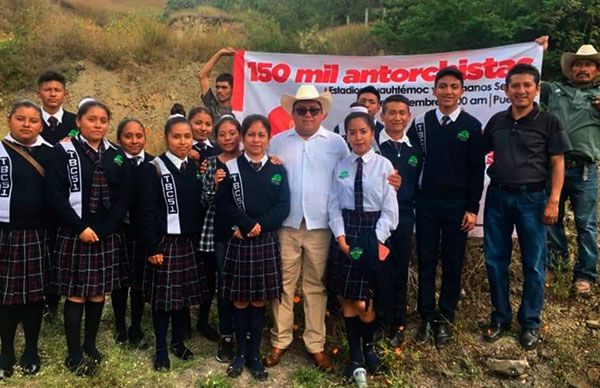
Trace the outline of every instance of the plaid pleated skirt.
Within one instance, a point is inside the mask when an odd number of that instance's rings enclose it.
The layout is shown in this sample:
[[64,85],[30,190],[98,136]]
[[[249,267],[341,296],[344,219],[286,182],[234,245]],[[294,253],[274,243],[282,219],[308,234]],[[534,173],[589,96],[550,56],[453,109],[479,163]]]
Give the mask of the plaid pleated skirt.
[[123,230],[123,254],[121,258],[120,268],[121,274],[121,285],[124,286],[140,287],[143,285],[145,262],[146,264],[147,258],[143,245],[134,229],[131,225],[124,225]]
[[226,300],[237,301],[262,301],[279,299],[282,291],[281,253],[277,232],[265,232],[254,238],[242,240],[232,237],[228,241],[225,255],[223,273],[219,280],[219,297]]
[[86,297],[106,294],[120,287],[120,280],[121,274],[120,263],[122,251],[122,236],[117,233],[110,234],[102,238],[97,243],[87,244],[80,241],[77,233],[65,228],[58,228],[57,235],[55,253],[58,264],[58,284],[60,294],[69,297]]
[[153,310],[163,311],[178,310],[182,308],[200,304],[208,298],[208,285],[202,261],[196,258],[198,251],[198,236],[164,235],[158,247],[165,257],[162,266],[155,266],[147,262],[145,266],[144,277],[144,293],[146,298],[151,304]]
[[[365,279],[355,265],[355,261],[346,255],[340,250],[336,239],[333,236],[328,259],[327,278],[327,283],[328,289],[333,291],[337,295],[345,299],[358,300],[368,300],[373,298],[373,290],[368,279]],[[354,240],[364,231],[369,231],[375,229],[376,224],[380,216],[380,212],[359,212],[351,210],[343,209],[342,212],[344,223],[347,244],[351,246]]]
[[49,244],[50,235],[45,228],[17,230],[0,230],[0,304],[7,305],[13,305],[39,302],[44,299],[44,293],[49,284],[51,266]]

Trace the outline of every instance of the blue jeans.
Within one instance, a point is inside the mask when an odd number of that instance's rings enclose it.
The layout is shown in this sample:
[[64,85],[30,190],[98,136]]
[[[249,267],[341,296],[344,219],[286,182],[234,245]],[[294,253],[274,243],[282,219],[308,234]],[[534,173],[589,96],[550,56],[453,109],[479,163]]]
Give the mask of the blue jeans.
[[550,268],[555,269],[564,268],[569,258],[567,241],[564,224],[565,202],[569,199],[574,212],[577,235],[577,245],[578,251],[577,260],[574,267],[574,279],[585,279],[594,283],[597,278],[597,264],[598,256],[597,233],[598,178],[597,164],[588,164],[587,169],[587,180],[582,167],[565,169],[565,178],[560,200],[558,221],[554,226],[550,227],[548,235],[549,240],[548,249],[549,247]]
[[540,316],[544,301],[544,293],[546,250],[546,238],[547,228],[542,222],[542,218],[547,199],[546,191],[540,191],[528,193],[507,193],[489,185],[486,197],[484,219],[484,252],[493,309],[491,315],[491,322],[509,326],[512,321],[512,312],[509,298],[510,294],[509,288],[510,278],[509,271],[512,249],[512,234],[515,226],[521,250],[522,268],[524,280],[521,302],[518,314],[518,321],[522,329],[536,329],[540,327]]

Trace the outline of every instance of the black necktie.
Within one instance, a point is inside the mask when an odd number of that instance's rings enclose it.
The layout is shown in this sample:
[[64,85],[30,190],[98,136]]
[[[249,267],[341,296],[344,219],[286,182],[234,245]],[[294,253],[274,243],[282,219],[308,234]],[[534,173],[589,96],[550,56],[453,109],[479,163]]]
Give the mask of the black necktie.
[[58,120],[56,117],[52,116],[51,115],[48,119],[48,122],[51,129],[53,130],[57,129],[58,125]]
[[445,115],[442,117],[442,121],[441,125],[444,126],[445,126],[450,123],[451,119],[450,120],[450,116]]
[[354,185],[354,191],[355,211],[363,211],[363,187],[362,183],[363,167],[363,160],[360,156],[356,161],[357,163],[357,167]]
[[252,167],[253,167],[255,171],[259,171],[262,166],[262,162],[255,162],[251,161],[250,163]]
[[138,166],[142,157],[138,155],[139,156],[134,156],[129,159],[133,165]]
[[188,163],[187,161],[183,161],[181,164],[180,168],[180,172],[183,173],[185,173],[187,168]]
[[401,153],[400,151],[401,149],[401,145],[403,145],[399,142],[393,141],[394,140],[389,140],[389,143],[392,147],[397,152],[398,156],[399,157]]

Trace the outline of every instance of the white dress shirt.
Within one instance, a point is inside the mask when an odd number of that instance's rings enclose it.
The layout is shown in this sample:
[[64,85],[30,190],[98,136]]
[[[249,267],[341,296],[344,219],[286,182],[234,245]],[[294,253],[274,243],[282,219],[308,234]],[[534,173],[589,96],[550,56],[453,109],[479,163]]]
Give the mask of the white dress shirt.
[[[395,230],[399,221],[399,213],[396,192],[388,181],[388,176],[394,172],[393,164],[386,158],[377,154],[372,149],[362,156],[363,164],[362,184],[363,188],[363,211],[382,211],[375,228],[378,240],[383,243],[389,238],[393,230]],[[357,160],[359,156],[354,153],[337,163],[334,172],[332,187],[328,202],[329,224],[335,238],[346,234],[342,214],[342,209],[355,210],[354,186],[357,169]]]
[[280,159],[287,170],[291,194],[291,200],[290,213],[284,221],[283,226],[299,229],[304,218],[307,230],[316,229],[328,229],[328,221],[327,202],[331,188],[333,171],[336,163],[350,154],[345,141],[338,135],[322,127],[311,137],[305,140],[293,129],[277,134],[271,141],[269,147],[269,155],[276,156]]
[[37,146],[46,145],[50,147],[52,147],[52,145],[44,140],[40,135],[38,135],[35,141],[31,144],[24,144],[20,142],[13,138],[11,134],[10,133],[6,135],[4,139],[13,143],[15,143],[25,147],[29,147],[32,148]]
[[390,141],[398,143],[405,143],[407,146],[412,147],[412,145],[406,133],[406,129],[404,132],[403,130],[403,135],[399,140],[395,140],[388,134],[386,129],[384,129],[380,134],[379,141],[379,145],[380,145],[387,141]]
[[[78,133],[77,138],[81,143],[90,145],[90,147],[94,149],[96,151],[98,151],[98,146],[97,148],[91,147],[91,146],[88,140],[80,134],[79,135]],[[104,149],[106,150],[109,148],[117,149],[116,147],[105,138],[104,139],[103,137],[102,142],[104,145]],[[71,140],[67,140],[65,141],[69,141]]]
[[[450,118],[450,122],[455,122],[460,114],[461,110],[460,106],[457,106],[457,107],[452,113],[448,115]],[[435,113],[436,111],[436,116],[440,124],[443,124],[442,120],[443,116],[447,116],[445,114],[441,112],[439,108],[436,108]]]
[[261,164],[261,165],[258,171],[260,171],[265,165],[268,160],[268,157],[266,153],[260,160],[256,161],[251,158],[247,153],[243,153],[244,156],[249,163],[256,163],[260,162]]
[[181,165],[185,162],[188,162],[188,158],[187,156],[183,159],[181,159],[169,151],[166,152],[166,157],[173,163],[175,167],[179,170],[181,169]]
[[55,114],[52,115],[48,113],[44,110],[42,108],[42,115],[43,119],[48,126],[50,125],[49,121],[47,120],[52,116],[53,116],[58,120],[58,124],[61,124],[63,119],[64,111],[62,107],[62,105]]
[[145,152],[142,148],[141,152],[136,155],[133,155],[128,153],[123,150],[123,152],[127,158],[127,159],[131,159],[130,160],[136,157],[140,157],[136,160],[136,165],[138,166],[144,161],[145,157]]

